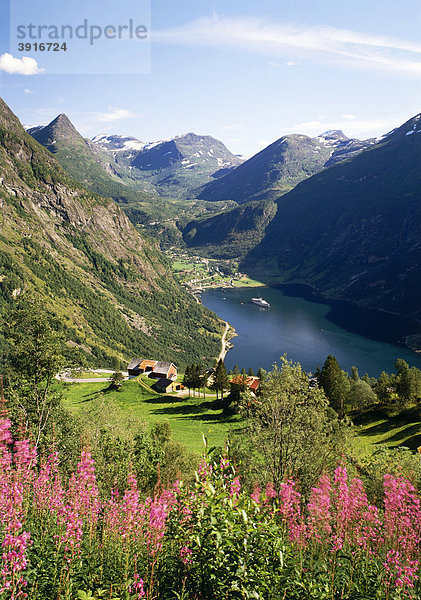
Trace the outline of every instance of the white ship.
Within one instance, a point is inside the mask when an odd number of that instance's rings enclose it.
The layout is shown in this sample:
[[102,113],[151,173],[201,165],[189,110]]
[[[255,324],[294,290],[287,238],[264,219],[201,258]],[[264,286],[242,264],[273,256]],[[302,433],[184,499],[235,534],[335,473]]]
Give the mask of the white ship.
[[263,298],[259,297],[260,298],[252,298],[252,302],[257,305],[266,308],[270,308],[270,304],[265,300]]

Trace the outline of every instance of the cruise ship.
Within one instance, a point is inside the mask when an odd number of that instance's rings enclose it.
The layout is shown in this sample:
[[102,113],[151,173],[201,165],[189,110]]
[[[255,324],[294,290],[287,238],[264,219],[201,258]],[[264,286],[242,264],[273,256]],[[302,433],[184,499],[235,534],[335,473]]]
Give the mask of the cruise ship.
[[252,298],[252,302],[257,305],[266,308],[270,308],[270,304],[265,300],[263,298],[259,297],[260,298]]

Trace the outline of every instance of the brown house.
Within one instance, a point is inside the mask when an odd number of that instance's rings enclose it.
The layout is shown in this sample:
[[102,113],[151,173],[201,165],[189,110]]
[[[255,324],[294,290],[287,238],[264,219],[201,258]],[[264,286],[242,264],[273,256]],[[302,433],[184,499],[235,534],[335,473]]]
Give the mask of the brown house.
[[151,377],[154,377],[158,379],[165,378],[172,380],[176,379],[177,375],[177,367],[172,363],[146,359],[135,358],[130,361],[128,368],[128,372],[129,376],[137,376],[141,374],[149,372]]
[[179,391],[185,389],[184,385],[179,382],[166,378],[160,378],[152,387],[157,391],[161,393],[169,393]]
[[235,376],[231,379],[231,383],[239,385],[243,385],[252,391],[256,392],[260,385],[260,380],[258,377],[250,376],[245,376],[240,374]]
[[159,379],[164,378],[172,380],[176,379],[177,375],[177,370],[176,366],[172,363],[168,362],[160,362],[162,361],[156,363],[152,370],[151,376]]

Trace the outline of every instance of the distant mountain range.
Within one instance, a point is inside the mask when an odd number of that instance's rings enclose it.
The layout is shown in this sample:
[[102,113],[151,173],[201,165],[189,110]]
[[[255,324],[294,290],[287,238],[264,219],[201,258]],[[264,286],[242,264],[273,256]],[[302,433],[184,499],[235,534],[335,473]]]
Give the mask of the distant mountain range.
[[[34,292],[40,296],[46,308],[61,319],[69,346],[79,346],[91,363],[103,366],[111,364],[116,357],[124,361],[134,356],[144,356],[184,364],[198,360],[211,361],[220,352],[220,338],[223,328],[216,316],[197,303],[174,279],[170,268],[155,242],[137,232],[120,208],[111,200],[89,191],[69,175],[58,163],[55,156],[69,162],[69,169],[77,180],[91,181],[92,173],[96,179],[95,162],[90,160],[98,150],[80,137],[67,118],[62,114],[47,127],[31,131],[49,148],[56,152],[54,156],[25,132],[18,119],[0,98],[0,307],[1,313],[17,299]],[[5,343],[0,331],[0,352]]]
[[363,141],[346,137],[342,131],[328,131],[315,138],[295,134],[282,137],[229,173],[222,178],[207,184],[201,189],[197,195],[201,200],[214,201],[231,200],[240,204],[253,200],[273,200],[292,189],[303,180],[340,161],[347,159],[368,148],[376,141],[372,139]]
[[[129,187],[147,194],[171,197],[195,197],[194,190],[215,178],[222,176],[242,163],[242,159],[229,152],[223,143],[209,136],[201,136],[191,133],[164,141],[144,143],[134,137],[115,135],[99,135],[90,140],[84,139],[77,131],[66,115],[61,114],[46,126],[33,127],[27,130],[36,140],[57,156],[63,167],[75,178],[95,191],[115,197],[127,195]],[[126,190],[115,186],[122,184],[126,186]]]
[[[349,153],[349,159],[335,162],[336,145],[330,160],[333,164],[298,184],[293,190],[272,201],[249,202],[210,219],[197,220],[187,226],[184,232],[186,242],[211,256],[242,257],[242,269],[266,283],[297,282],[312,285],[322,296],[351,300],[367,306],[421,319],[421,115],[417,115],[400,127],[386,135],[376,143],[369,143],[367,148]],[[260,219],[256,228],[256,213],[267,216],[266,220]],[[230,179],[227,175],[219,184]]]
[[421,115],[417,116],[380,139],[359,140],[349,138],[340,131],[328,131],[314,138],[297,134],[284,136],[248,160],[235,156],[217,139],[191,133],[164,141],[144,142],[130,136],[100,135],[88,141],[79,135],[65,115],[61,115],[47,126],[30,129],[31,134],[54,154],[73,177],[91,189],[113,197],[139,222],[152,206],[163,222],[172,214],[174,229],[182,230],[184,243],[196,252],[212,257],[236,259],[245,271],[267,283],[288,282],[303,283],[313,286],[321,295],[355,301],[367,306],[421,319]]

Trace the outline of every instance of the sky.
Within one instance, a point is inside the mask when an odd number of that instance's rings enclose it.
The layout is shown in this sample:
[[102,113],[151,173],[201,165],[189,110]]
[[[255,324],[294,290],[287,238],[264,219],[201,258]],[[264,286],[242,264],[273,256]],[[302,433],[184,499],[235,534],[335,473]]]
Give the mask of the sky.
[[[233,153],[250,156],[287,133],[301,133],[314,136],[330,129],[342,129],[347,136],[364,138],[380,136],[421,112],[421,2],[417,0],[252,0],[153,0],[149,7],[146,0],[124,0],[118,3],[110,0],[36,0],[0,1],[0,95],[26,126],[46,124],[61,113],[67,114],[82,135],[115,134],[131,135],[143,141],[166,139],[192,131],[221,139]],[[16,33],[17,23],[81,23],[85,18],[97,26],[126,23],[131,19],[147,27],[147,39],[100,39],[90,46],[89,40],[68,40],[69,51],[54,54],[18,51]]]

